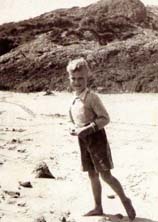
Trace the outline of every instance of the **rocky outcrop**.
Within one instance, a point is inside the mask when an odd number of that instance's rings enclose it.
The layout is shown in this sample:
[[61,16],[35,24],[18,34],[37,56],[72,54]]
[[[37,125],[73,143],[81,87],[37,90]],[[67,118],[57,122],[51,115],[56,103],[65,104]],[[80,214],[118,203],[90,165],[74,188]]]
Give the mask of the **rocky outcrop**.
[[0,42],[1,55],[0,58],[0,90],[13,90],[25,92],[30,92],[48,90],[64,90],[68,89],[69,85],[65,68],[69,60],[81,56],[85,57],[93,71],[93,78],[90,82],[91,87],[97,89],[102,92],[158,92],[158,78],[157,71],[158,67],[157,63],[158,53],[158,29],[156,24],[158,17],[157,10],[150,7],[146,8],[139,0],[103,0],[89,6],[82,8],[75,7],[70,9],[62,9],[51,12],[32,19],[17,23],[11,23],[0,26],[0,40],[8,38],[8,45],[2,47]]
[[135,23],[139,23],[144,22],[145,19],[146,21],[146,9],[143,3],[139,0],[130,0],[132,1],[124,0],[112,0],[114,1],[108,0],[101,0],[94,4],[91,5],[87,8],[86,13],[88,15],[96,16],[102,14],[104,14],[107,18],[115,16],[123,16],[129,19]]

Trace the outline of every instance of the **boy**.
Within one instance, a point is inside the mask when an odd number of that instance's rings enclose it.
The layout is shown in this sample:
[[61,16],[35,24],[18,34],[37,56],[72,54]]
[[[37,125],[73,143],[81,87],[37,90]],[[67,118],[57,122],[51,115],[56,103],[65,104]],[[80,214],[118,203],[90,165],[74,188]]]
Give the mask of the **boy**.
[[90,74],[90,70],[87,62],[84,58],[80,58],[70,61],[67,67],[67,71],[69,75],[70,84],[75,93],[75,97],[71,105],[70,110],[70,117],[75,127],[70,130],[70,134],[74,136],[78,136],[78,139],[80,148],[83,171],[88,171],[89,178],[90,178],[95,205],[93,210],[89,211],[85,216],[90,216],[103,215],[103,211],[101,199],[101,190],[102,190],[100,181],[99,174],[105,182],[109,184],[112,189],[117,193],[127,213],[130,220],[134,220],[136,215],[135,211],[133,207],[130,199],[126,196],[122,187],[119,181],[112,175],[110,170],[113,168],[113,163],[109,146],[104,128],[110,121],[109,116],[103,104],[98,96],[87,88],[87,81]]

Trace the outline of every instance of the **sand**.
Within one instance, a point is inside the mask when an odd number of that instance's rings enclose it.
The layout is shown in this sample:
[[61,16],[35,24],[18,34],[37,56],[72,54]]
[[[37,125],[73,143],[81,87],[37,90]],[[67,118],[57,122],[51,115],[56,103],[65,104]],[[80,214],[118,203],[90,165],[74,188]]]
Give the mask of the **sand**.
[[[0,96],[0,198],[0,222],[25,222],[40,221],[55,222],[59,221],[80,222],[93,222],[110,221],[105,217],[83,217],[81,216],[93,207],[93,199],[87,174],[82,172],[80,166],[80,155],[76,137],[70,136],[68,132],[70,122],[68,116],[68,110],[72,95],[66,92],[55,92],[51,95],[45,97],[45,92],[26,94],[0,91]],[[112,152],[115,168],[111,171],[121,182],[127,194],[132,200],[137,212],[136,222],[158,222],[158,215],[157,204],[158,194],[157,190],[158,184],[158,154],[157,150],[158,142],[158,94],[115,94],[109,95],[99,94],[111,117],[111,122],[106,128]],[[103,202],[104,212],[111,215],[110,219],[113,221],[128,221],[126,213],[117,195],[102,181],[103,189]],[[33,171],[40,162],[45,162],[55,178],[51,179],[36,178]],[[20,181],[25,182],[29,181],[32,187],[24,187],[19,184]],[[119,213],[125,217],[121,220],[114,216]],[[109,195],[114,195],[113,199],[108,198]]]

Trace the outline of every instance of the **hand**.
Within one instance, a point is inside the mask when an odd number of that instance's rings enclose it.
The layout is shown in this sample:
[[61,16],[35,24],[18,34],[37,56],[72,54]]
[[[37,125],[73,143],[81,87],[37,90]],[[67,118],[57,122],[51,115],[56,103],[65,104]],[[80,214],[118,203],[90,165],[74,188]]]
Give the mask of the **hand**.
[[88,125],[83,127],[71,128],[69,130],[70,134],[74,136],[85,137],[88,135],[92,134],[92,133],[96,132],[96,130],[94,126],[95,126],[94,123],[92,123]]
[[70,135],[82,137],[85,137],[86,136],[85,127],[80,127],[76,128],[71,128],[69,129]]
[[91,125],[89,125],[84,127],[78,128],[76,130],[76,134],[80,137],[86,137],[86,136],[91,134],[94,133],[94,127],[93,129]]

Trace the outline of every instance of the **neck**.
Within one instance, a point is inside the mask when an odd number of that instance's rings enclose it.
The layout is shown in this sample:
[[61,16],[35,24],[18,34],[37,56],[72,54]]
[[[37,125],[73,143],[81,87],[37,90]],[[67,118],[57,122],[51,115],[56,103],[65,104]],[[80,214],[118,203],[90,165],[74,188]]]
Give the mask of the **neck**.
[[84,92],[86,88],[85,88],[81,91],[75,91],[75,93],[78,97],[82,92]]

